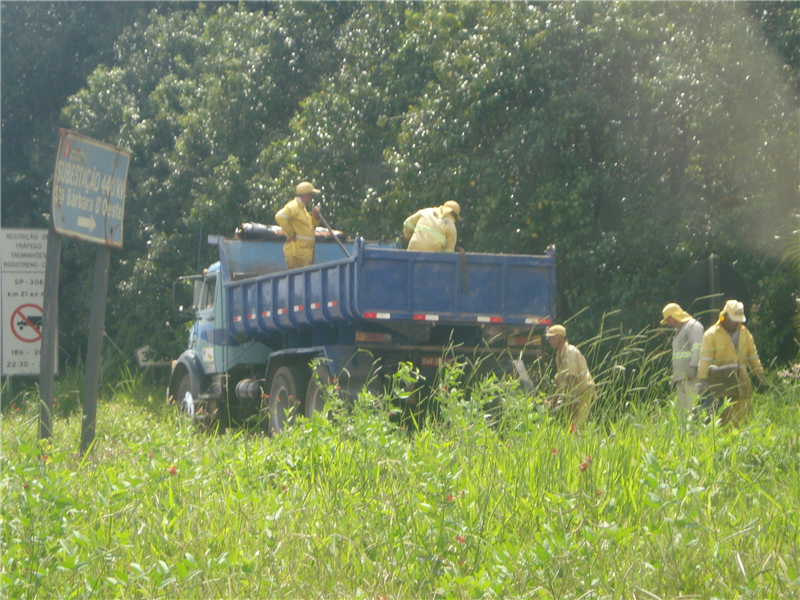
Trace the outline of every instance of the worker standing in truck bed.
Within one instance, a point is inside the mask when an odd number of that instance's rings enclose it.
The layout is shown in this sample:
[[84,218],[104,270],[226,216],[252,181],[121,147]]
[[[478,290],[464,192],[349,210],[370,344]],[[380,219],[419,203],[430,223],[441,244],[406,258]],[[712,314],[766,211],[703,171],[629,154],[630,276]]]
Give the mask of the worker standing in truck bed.
[[321,223],[319,206],[314,206],[310,215],[307,208],[311,204],[314,194],[321,193],[309,182],[302,182],[295,187],[297,196],[276,213],[276,222],[286,234],[286,241],[284,245],[284,255],[286,260],[287,268],[292,269],[311,265],[314,258],[315,236],[315,228]]

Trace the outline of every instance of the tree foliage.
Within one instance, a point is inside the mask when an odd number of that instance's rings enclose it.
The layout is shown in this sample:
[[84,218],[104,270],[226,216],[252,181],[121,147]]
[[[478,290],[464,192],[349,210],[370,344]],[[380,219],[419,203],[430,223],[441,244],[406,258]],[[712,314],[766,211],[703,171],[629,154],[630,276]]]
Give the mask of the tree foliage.
[[451,198],[460,201],[465,219],[459,228],[460,244],[470,251],[540,253],[551,243],[557,246],[559,320],[581,314],[571,327],[577,339],[593,334],[605,313],[615,312],[625,329],[638,330],[656,322],[661,306],[674,299],[676,280],[688,266],[714,252],[738,266],[754,291],[753,328],[766,358],[792,356],[798,351],[786,322],[798,277],[779,260],[798,202],[798,9],[794,3],[393,3],[289,3],[188,8],[150,16],[149,21],[130,27],[117,42],[115,59],[96,69],[62,112],[66,124],[82,133],[126,147],[134,153],[128,188],[125,249],[114,269],[116,284],[107,328],[131,343],[178,348],[180,327],[168,326],[170,281],[210,260],[201,237],[211,233],[229,235],[242,220],[269,222],[300,179],[310,179],[323,190],[323,211],[335,227],[372,238],[396,238],[406,215]]

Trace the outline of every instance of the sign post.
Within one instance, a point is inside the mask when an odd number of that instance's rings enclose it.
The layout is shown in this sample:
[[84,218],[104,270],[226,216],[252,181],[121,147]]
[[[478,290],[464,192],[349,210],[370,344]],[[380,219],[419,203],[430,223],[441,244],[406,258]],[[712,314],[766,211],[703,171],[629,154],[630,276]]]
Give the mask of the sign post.
[[[53,231],[51,218],[51,227],[48,233],[48,238],[43,306],[42,336],[41,359],[43,364],[56,364],[57,348],[57,333],[58,295],[61,246],[61,237]],[[40,372],[40,383],[39,387],[40,403],[39,437],[45,439],[52,436],[52,418],[54,402],[54,369],[45,369]]]
[[[73,132],[62,129],[55,166],[51,218],[52,234],[68,236],[99,245],[96,253],[83,405],[81,452],[86,453],[94,440],[101,360],[101,354],[111,248],[122,248],[125,193],[130,154],[126,151]],[[49,303],[57,303],[58,258],[52,256],[55,266],[51,269],[49,253],[45,286],[54,295],[45,297],[45,312]],[[45,411],[52,413],[52,385],[46,390],[51,396],[45,397],[40,385],[43,400],[39,423],[45,423]],[[40,424],[40,437],[47,437],[51,431]],[[56,282],[48,286],[47,278],[52,275]],[[47,336],[47,343],[54,344],[54,340]],[[50,327],[45,316],[45,330]]]

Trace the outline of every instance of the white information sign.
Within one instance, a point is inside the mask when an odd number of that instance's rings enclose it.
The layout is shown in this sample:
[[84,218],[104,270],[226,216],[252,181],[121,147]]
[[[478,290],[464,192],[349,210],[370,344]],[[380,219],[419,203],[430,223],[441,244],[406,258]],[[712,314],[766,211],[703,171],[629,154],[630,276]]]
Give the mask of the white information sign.
[[38,375],[40,370],[41,326],[43,312],[42,308],[46,259],[47,229],[19,229],[9,228],[0,230],[0,283],[2,323],[2,364],[0,371],[3,375]]

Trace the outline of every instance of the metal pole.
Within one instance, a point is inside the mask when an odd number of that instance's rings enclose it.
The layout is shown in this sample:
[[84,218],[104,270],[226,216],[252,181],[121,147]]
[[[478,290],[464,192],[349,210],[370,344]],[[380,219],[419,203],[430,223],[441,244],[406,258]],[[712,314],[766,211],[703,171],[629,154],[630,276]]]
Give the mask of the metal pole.
[[721,297],[720,265],[719,256],[713,253],[709,256],[709,275],[710,309],[711,309],[710,320],[712,324],[716,321],[716,315],[721,309]]
[[39,430],[39,440],[52,437],[52,419],[54,400],[54,377],[57,353],[58,305],[61,247],[61,236],[54,231],[51,217],[46,254],[45,283],[43,301],[43,311],[39,385],[40,407]]
[[95,435],[97,402],[99,386],[102,355],[102,348],[110,259],[110,248],[106,246],[100,246],[97,250],[94,275],[87,355],[86,375],[84,387],[82,429],[80,450],[82,455],[86,453],[93,443]]

